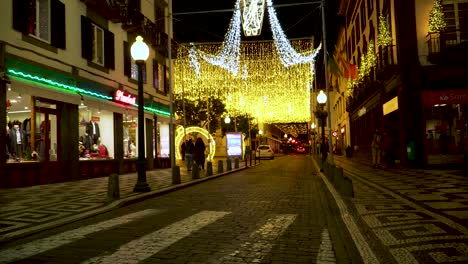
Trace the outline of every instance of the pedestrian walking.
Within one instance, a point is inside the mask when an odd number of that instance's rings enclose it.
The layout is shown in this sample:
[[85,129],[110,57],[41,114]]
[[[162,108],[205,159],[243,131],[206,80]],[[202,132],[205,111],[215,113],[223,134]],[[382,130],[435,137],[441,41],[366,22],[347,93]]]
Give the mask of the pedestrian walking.
[[373,168],[381,167],[380,161],[381,155],[381,146],[382,136],[379,130],[380,129],[375,129],[371,145],[372,159]]
[[181,151],[182,161],[186,160],[185,159],[186,145],[185,139],[184,141],[181,145]]
[[190,138],[187,143],[186,146],[185,159],[188,171],[191,171],[193,162],[193,157],[194,147],[193,140]]
[[203,170],[204,170],[205,156],[205,151],[206,147],[201,137],[198,137],[195,143],[194,148],[194,159],[197,165]]

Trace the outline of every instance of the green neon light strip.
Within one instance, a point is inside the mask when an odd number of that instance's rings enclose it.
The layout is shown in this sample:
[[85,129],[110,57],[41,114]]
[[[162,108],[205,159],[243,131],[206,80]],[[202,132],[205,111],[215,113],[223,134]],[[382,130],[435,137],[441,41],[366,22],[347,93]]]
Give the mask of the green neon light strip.
[[93,96],[99,98],[110,100],[112,100],[112,97],[105,95],[100,94],[86,90],[76,87],[56,82],[52,80],[20,72],[10,69],[8,69],[8,72],[14,75],[22,77],[28,79],[51,85],[53,85],[66,90],[73,91],[75,92]]
[[[39,82],[43,84],[47,84],[53,87],[59,88],[68,92],[72,92],[81,93],[95,97],[112,101],[113,98],[110,96],[100,94],[76,87],[64,84],[48,79],[28,74],[10,69],[7,69],[8,73],[12,74],[15,76],[29,80]],[[170,117],[170,113],[165,111],[160,110],[145,106],[144,109],[150,112]],[[138,104],[134,104],[133,106],[138,107]]]

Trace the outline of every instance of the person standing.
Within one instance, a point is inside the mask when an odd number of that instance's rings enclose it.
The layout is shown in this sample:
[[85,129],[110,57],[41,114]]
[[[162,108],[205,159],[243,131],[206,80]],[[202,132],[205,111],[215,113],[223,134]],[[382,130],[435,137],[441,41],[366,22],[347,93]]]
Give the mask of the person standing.
[[194,148],[194,159],[198,166],[201,166],[201,169],[204,170],[205,156],[205,151],[206,147],[201,137],[198,137],[195,143]]
[[380,133],[379,129],[375,129],[374,136],[373,134],[373,139],[371,144],[372,160],[372,167],[375,168],[379,167],[381,166],[380,162],[381,148],[381,144],[382,136]]
[[186,145],[185,159],[188,171],[191,171],[192,166],[193,162],[193,157],[194,147],[193,140],[190,138]]

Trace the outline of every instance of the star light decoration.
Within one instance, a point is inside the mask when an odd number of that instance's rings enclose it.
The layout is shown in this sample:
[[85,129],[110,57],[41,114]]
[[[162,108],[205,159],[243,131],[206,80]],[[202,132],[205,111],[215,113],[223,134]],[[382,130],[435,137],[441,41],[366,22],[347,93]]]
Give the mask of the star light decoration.
[[312,40],[298,41],[293,45],[287,38],[279,23],[271,0],[267,0],[269,20],[273,36],[273,42],[241,44],[241,17],[240,6],[241,0],[236,0],[234,13],[224,40],[221,45],[198,45],[180,46],[178,57],[174,65],[174,71],[175,93],[180,95],[184,90],[183,97],[190,99],[197,99],[209,96],[220,98],[224,101],[229,115],[249,114],[262,123],[293,122],[306,122],[310,120],[309,105],[310,91],[309,87],[314,75],[314,63],[321,46],[314,50]]
[[265,6],[265,0],[242,0],[242,25],[244,32],[244,36],[255,36],[260,35],[261,31],[264,14]]

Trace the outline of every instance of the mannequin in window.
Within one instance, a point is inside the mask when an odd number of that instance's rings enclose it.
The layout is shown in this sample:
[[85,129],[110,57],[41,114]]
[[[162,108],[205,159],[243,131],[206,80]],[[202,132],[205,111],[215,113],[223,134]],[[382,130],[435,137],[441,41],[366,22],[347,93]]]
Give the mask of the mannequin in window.
[[16,161],[18,161],[22,160],[23,156],[24,133],[20,126],[20,122],[18,121],[14,121],[12,130],[11,128],[9,133],[10,145],[10,152],[13,156]]
[[100,138],[100,131],[98,123],[97,123],[93,120],[92,120],[87,124],[86,129],[86,133],[91,136],[92,142],[92,144],[98,144],[98,142]]

